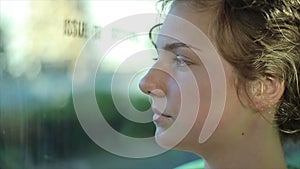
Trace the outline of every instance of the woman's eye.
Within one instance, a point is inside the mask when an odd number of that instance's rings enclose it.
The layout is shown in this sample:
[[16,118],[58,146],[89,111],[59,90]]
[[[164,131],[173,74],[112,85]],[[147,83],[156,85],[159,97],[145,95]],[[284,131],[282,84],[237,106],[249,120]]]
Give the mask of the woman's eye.
[[177,66],[182,67],[190,65],[191,63],[192,62],[186,60],[186,58],[185,60],[183,56],[177,55],[175,59]]
[[152,60],[157,61],[158,59],[158,57],[154,58],[152,58]]

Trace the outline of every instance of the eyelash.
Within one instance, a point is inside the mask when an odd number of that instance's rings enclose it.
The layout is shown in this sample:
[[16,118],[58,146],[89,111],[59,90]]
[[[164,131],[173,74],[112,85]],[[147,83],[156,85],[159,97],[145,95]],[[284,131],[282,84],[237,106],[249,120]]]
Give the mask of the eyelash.
[[177,55],[176,58],[173,59],[175,60],[178,67],[182,67],[187,66],[191,64],[192,63],[184,59],[184,57],[180,55]]
[[[183,56],[179,55],[175,55],[177,56],[173,59],[176,63],[178,67],[182,67],[187,66],[192,64],[192,62],[185,60]],[[159,59],[157,58],[153,58],[154,61],[157,61]]]

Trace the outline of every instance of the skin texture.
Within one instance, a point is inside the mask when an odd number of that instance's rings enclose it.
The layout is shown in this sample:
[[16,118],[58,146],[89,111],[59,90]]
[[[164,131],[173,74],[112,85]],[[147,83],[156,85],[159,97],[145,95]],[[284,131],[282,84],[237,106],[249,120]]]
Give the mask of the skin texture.
[[[176,43],[175,39],[159,36],[157,43],[159,57],[157,61],[141,81],[140,86],[141,90],[152,98],[153,102],[152,106],[155,113],[158,114],[163,113],[169,115],[158,120],[154,120],[156,127],[156,140],[162,147],[169,147],[172,137],[163,133],[172,126],[180,113],[186,116],[186,124],[190,121],[188,112],[181,111],[180,86],[187,89],[191,82],[187,77],[187,69],[192,72],[196,80],[200,97],[200,103],[192,98],[188,102],[192,104],[199,104],[196,121],[187,136],[178,144],[173,148],[193,152],[198,154],[204,158],[206,162],[206,168],[228,168],[232,169],[237,168],[251,169],[256,168],[286,168],[282,149],[277,129],[266,120],[273,120],[275,107],[283,92],[284,84],[276,79],[269,78],[259,81],[254,81],[248,84],[246,90],[237,91],[238,75],[232,66],[225,60],[221,57],[226,79],[226,93],[227,91],[225,106],[222,118],[217,128],[209,139],[205,142],[201,144],[197,141],[205,120],[207,116],[211,100],[211,86],[208,74],[201,60],[202,56],[198,56],[194,51],[187,47],[180,47],[170,50],[169,44]],[[178,2],[172,8],[169,14],[174,15],[189,21],[196,26],[213,41],[210,37],[210,26],[215,14],[213,10],[203,11],[196,11],[184,3]],[[183,25],[178,25],[178,27],[170,26],[177,23],[167,17],[162,28],[165,32],[176,32],[185,34],[188,37],[192,37]],[[200,49],[206,47],[201,45],[196,47]],[[185,56],[178,60],[177,56]],[[179,64],[184,60],[186,64]],[[250,96],[252,102],[250,102],[248,96]],[[187,90],[187,92],[196,92]]]

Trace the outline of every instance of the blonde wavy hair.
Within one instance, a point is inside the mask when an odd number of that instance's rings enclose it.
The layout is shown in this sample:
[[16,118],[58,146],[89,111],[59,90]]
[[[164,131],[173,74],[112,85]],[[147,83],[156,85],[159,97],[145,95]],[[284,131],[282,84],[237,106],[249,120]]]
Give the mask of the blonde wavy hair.
[[189,3],[193,8],[197,8],[200,10],[204,10],[208,8],[216,10],[217,14],[217,18],[214,22],[213,31],[213,35],[218,49],[221,54],[238,72],[243,82],[255,80],[265,77],[270,77],[277,78],[285,82],[285,91],[279,103],[275,117],[275,122],[280,132],[281,138],[284,141],[290,138],[294,140],[299,140],[300,136],[300,87],[299,83],[300,69],[300,0],[160,0],[163,9],[171,2],[175,2],[179,1]]

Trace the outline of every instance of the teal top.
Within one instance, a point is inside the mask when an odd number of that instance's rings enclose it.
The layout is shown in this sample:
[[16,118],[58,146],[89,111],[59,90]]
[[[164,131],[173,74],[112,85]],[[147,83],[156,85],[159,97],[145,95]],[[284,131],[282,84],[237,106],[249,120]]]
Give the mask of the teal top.
[[[204,169],[205,167],[205,165],[204,160],[200,159],[198,160],[196,160],[182,165],[175,168],[173,169]],[[293,164],[289,164],[289,161],[288,163],[288,169],[300,169],[300,163],[297,165]],[[300,159],[299,157],[298,161]]]
[[200,159],[198,160],[196,160],[182,165],[175,168],[173,169],[204,169],[205,167],[205,165],[204,160]]

